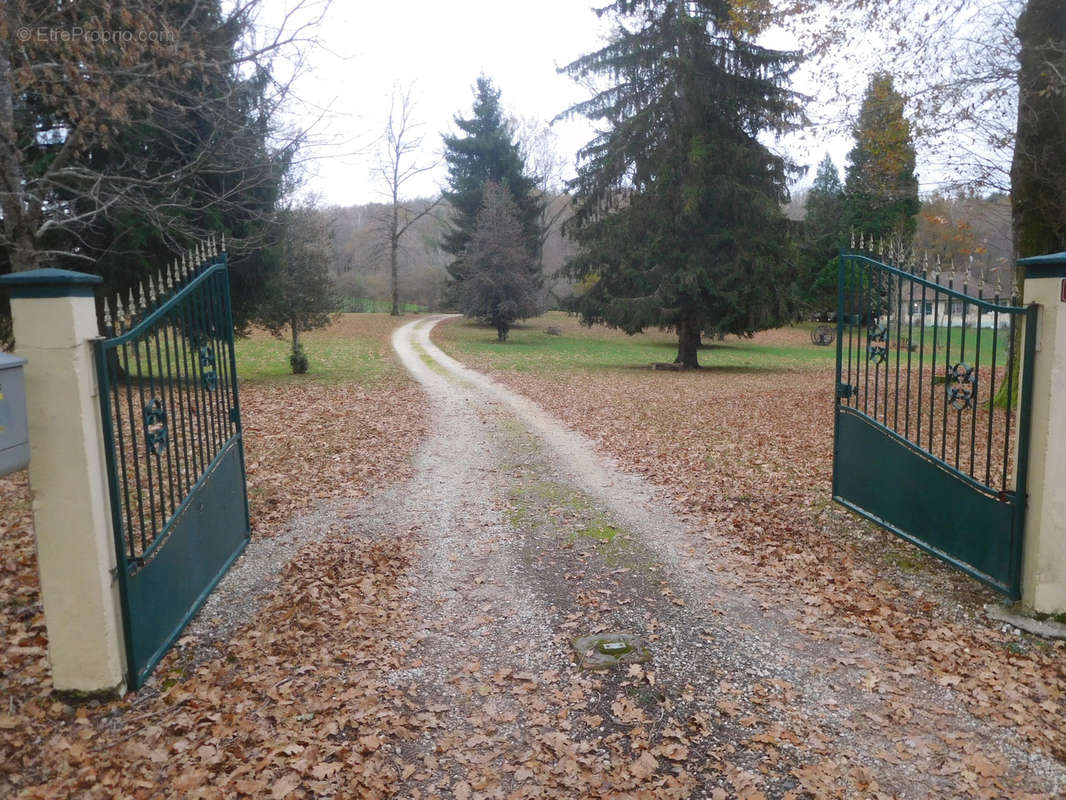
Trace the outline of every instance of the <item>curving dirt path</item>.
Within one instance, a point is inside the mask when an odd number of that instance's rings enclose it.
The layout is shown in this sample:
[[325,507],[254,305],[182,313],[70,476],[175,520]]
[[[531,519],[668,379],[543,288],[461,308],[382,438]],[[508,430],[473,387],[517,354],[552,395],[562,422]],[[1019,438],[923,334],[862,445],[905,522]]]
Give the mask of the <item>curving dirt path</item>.
[[[404,325],[393,335],[394,350],[431,399],[434,429],[416,459],[416,477],[357,512],[354,523],[368,530],[410,530],[420,541],[421,562],[412,570],[407,588],[418,610],[413,649],[389,679],[420,709],[417,732],[399,748],[404,764],[401,797],[906,797],[1048,797],[1066,792],[1066,772],[1060,764],[1028,750],[1010,733],[973,718],[949,686],[932,685],[902,663],[889,663],[870,641],[831,630],[816,638],[793,629],[781,611],[744,594],[741,580],[706,559],[707,543],[726,550],[730,544],[713,531],[686,530],[663,497],[641,478],[625,473],[586,439],[529,402],[447,356],[430,341],[429,332],[443,317],[429,317]],[[570,641],[579,635],[618,631],[645,637],[652,660],[595,674],[577,668]]]

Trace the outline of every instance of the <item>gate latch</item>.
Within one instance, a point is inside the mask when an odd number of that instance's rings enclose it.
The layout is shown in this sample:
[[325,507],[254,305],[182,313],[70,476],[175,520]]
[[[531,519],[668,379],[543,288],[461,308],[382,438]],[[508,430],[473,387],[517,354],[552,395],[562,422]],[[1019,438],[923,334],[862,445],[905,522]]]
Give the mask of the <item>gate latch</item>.
[[847,399],[856,396],[858,392],[858,388],[859,387],[844,383],[838,383],[837,390],[837,397],[841,399]]

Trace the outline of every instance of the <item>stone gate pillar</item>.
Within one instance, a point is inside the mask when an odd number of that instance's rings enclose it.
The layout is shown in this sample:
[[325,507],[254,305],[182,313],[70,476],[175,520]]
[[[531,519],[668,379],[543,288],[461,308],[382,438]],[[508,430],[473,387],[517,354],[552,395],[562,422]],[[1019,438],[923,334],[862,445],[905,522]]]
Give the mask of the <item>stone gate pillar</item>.
[[1066,611],[1066,252],[1024,259],[1018,262],[1025,270],[1024,296],[1026,301],[1039,306],[1034,362],[1028,483],[1029,491],[1023,547],[1022,578],[1022,601],[1025,606],[1038,612],[1059,613]]
[[30,452],[29,472],[41,591],[47,629],[53,683],[55,690],[122,694],[125,690],[125,655],[101,424],[91,341],[99,336],[92,287],[102,280],[97,276],[55,269],[43,269],[0,276],[10,295],[17,354],[26,359],[25,374]]

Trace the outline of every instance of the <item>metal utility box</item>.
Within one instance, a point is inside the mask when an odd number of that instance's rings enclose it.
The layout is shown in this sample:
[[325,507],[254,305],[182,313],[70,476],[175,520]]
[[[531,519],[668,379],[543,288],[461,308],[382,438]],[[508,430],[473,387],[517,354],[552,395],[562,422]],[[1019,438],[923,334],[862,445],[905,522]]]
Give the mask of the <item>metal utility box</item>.
[[0,353],[0,476],[25,468],[29,464],[30,453],[28,440],[27,409],[23,366],[26,360],[4,353]]

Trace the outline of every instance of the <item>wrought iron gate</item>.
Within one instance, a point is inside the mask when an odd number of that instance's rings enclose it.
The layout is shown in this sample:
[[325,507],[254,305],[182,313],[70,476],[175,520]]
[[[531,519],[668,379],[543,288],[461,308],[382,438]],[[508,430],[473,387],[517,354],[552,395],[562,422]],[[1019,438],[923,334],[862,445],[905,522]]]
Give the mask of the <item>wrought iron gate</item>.
[[96,342],[96,359],[130,685],[141,685],[248,541],[249,525],[226,254],[211,243],[156,276],[140,287],[140,294],[105,304],[105,327],[108,338]]
[[833,482],[833,499],[1013,598],[1020,597],[1021,546],[1025,512],[1030,393],[1035,342],[1035,308],[1021,308],[995,291],[989,298],[980,282],[975,296],[970,294],[972,276],[958,276],[904,262],[892,265],[855,252],[844,252],[840,259],[837,323],[837,388]]

